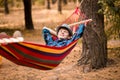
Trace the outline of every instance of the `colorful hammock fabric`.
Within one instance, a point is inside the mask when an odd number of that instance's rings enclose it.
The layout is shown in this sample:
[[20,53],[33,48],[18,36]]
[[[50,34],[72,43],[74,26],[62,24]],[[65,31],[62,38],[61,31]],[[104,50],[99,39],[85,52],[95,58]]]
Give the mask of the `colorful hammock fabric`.
[[0,56],[0,67],[2,63],[2,56]]
[[[74,41],[70,44],[66,46],[62,47],[52,47],[44,45],[34,43],[30,42],[24,42],[26,41],[20,42],[4,43],[0,43],[0,55],[1,55],[11,61],[19,65],[27,66],[29,67],[36,68],[42,70],[50,70],[54,68],[59,65],[62,60],[69,54],[76,44],[78,40],[76,40]],[[71,16],[67,19],[65,23],[67,23],[71,22],[71,21],[70,21],[68,20],[72,20],[72,21],[73,22],[72,23],[77,21],[75,20],[77,19],[78,20],[79,17],[78,17],[75,19],[73,19],[71,19],[76,17],[72,17],[74,16],[79,16],[79,12],[80,12],[78,8],[76,8],[76,9]],[[0,35],[0,39],[6,38],[10,38],[9,36],[5,35]]]

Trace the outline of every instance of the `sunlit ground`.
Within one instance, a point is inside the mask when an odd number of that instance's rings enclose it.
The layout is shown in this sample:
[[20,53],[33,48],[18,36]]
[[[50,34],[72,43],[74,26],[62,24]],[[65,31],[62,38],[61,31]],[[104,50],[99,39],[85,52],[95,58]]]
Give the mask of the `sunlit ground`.
[[[106,68],[101,69],[97,70],[93,70],[92,72],[87,73],[83,73],[82,71],[82,67],[75,66],[74,64],[76,64],[78,59],[80,58],[80,56],[82,49],[81,38],[79,43],[73,50],[62,62],[59,66],[52,70],[48,71],[44,71],[36,69],[20,66],[13,63],[3,58],[1,67],[0,68],[0,80],[119,80],[120,78],[120,51],[119,46],[120,48],[120,42],[118,41],[109,41],[108,44],[108,48],[112,48],[114,49],[109,49],[108,52],[109,59],[111,60],[109,64]],[[24,14],[23,9],[16,9],[12,11],[11,11],[9,15],[5,15],[2,13],[0,13],[0,28],[1,33],[3,31],[7,33],[8,35],[12,36],[13,32],[16,30],[20,30],[22,33],[25,40],[26,41],[30,41],[42,44],[44,44],[44,42],[42,36],[41,31],[44,26],[46,26],[53,29],[61,23],[74,11],[75,7],[75,5],[71,4],[67,5],[69,6],[65,6],[64,11],[63,9],[62,14],[59,14],[55,8],[54,8],[50,10],[38,8],[35,7],[32,12],[32,16],[35,30],[25,30],[24,23]],[[119,48],[116,48],[117,47]]]

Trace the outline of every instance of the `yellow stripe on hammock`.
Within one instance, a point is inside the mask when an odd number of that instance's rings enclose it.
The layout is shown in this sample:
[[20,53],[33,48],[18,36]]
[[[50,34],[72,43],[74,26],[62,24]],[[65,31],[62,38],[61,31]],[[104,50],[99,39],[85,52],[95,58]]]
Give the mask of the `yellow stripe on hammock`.
[[[48,67],[46,68],[51,68],[51,69],[55,67],[46,65],[42,64],[39,64],[34,62],[30,62],[30,63],[35,64],[39,66]],[[3,46],[1,46],[3,49],[11,54],[19,60],[20,59],[9,50],[5,47]]]
[[19,59],[16,55],[13,54],[10,50],[3,46],[0,47],[2,48],[6,51],[8,52],[16,58]]
[[28,62],[39,66],[40,66],[52,69],[53,67],[54,69],[54,66],[50,66],[46,65],[33,62]]
[[39,46],[32,44],[20,42],[19,44],[20,44],[27,47],[35,49],[41,51],[50,53],[59,54],[60,54],[64,52],[70,48],[77,43],[78,40],[75,41],[67,47],[62,49],[56,49],[58,48],[54,49],[52,48]]

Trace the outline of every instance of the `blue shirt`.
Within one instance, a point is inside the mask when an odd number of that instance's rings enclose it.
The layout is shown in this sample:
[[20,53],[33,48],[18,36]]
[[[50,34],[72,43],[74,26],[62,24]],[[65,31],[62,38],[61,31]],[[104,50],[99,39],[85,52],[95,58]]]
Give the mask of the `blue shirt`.
[[62,39],[58,40],[60,39],[54,40],[53,41],[52,35],[51,35],[49,30],[45,29],[42,30],[44,31],[42,31],[44,39],[46,43],[46,45],[51,46],[60,47],[65,46],[69,44],[75,40],[79,39],[82,35],[84,30],[84,24],[83,24],[79,25],[79,26],[77,30],[73,35],[71,39]]

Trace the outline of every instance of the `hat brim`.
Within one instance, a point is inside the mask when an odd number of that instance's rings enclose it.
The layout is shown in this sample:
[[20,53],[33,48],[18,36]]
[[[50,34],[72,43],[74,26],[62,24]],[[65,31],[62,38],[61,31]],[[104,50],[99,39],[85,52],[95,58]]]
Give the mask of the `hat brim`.
[[69,33],[69,36],[72,36],[73,34],[71,29],[65,26],[59,26],[59,28],[58,26],[56,30],[58,35],[59,30],[62,28],[66,29]]

